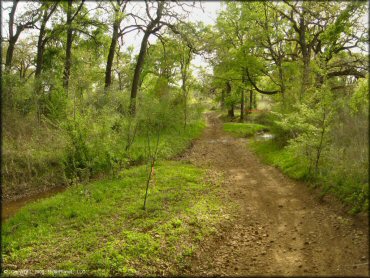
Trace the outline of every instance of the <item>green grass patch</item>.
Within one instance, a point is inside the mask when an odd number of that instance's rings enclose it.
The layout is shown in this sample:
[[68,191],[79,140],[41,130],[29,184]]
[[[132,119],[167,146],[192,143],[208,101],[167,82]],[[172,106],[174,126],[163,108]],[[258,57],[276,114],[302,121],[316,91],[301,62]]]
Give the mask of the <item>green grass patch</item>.
[[308,166],[304,164],[304,162],[298,159],[295,155],[292,150],[285,148],[281,148],[273,139],[268,141],[254,141],[250,142],[250,147],[261,157],[263,162],[270,164],[277,167],[285,174],[295,179],[306,179],[308,176]]
[[93,183],[75,186],[55,196],[26,206],[4,223],[2,231],[3,269],[7,270],[7,275],[19,275],[13,269],[27,269],[31,270],[54,269],[69,271],[68,277],[81,270],[86,275],[110,276],[115,275],[161,275],[158,270],[181,264],[196,248],[201,239],[215,230],[215,226],[226,216],[219,197],[220,184],[212,184],[205,181],[205,170],[193,166],[182,162],[167,162],[158,163],[154,181],[150,187],[146,211],[142,210],[146,179],[148,172],[146,166],[133,167],[122,172],[120,179],[98,181]]
[[267,131],[268,127],[263,125],[251,123],[223,123],[223,128],[226,132],[230,133],[235,136],[240,137],[244,137],[253,136],[256,132],[261,131]]

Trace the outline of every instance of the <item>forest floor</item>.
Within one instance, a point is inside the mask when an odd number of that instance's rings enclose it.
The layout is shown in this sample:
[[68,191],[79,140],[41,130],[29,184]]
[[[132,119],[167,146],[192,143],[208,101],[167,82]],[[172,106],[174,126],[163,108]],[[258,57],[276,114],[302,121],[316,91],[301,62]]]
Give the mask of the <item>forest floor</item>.
[[369,276],[368,220],[364,215],[351,216],[346,213],[335,200],[324,201],[315,190],[311,189],[305,184],[286,177],[275,168],[261,163],[254,153],[248,149],[247,139],[234,138],[223,131],[222,122],[214,113],[210,113],[207,120],[209,124],[202,137],[195,142],[193,147],[187,151],[182,158],[198,166],[209,168],[221,173],[225,178],[224,186],[225,200],[235,202],[238,207],[238,215],[224,223],[216,234],[204,241],[191,258],[186,269],[179,270],[180,274],[202,275],[334,275]]

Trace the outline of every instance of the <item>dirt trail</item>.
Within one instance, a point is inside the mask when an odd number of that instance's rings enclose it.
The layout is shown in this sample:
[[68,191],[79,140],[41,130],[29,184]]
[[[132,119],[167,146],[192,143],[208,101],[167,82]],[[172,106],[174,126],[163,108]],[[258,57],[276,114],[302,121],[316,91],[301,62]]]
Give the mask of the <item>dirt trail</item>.
[[191,260],[187,274],[196,275],[295,275],[335,275],[368,276],[369,259],[368,248],[368,223],[361,218],[351,217],[343,213],[337,206],[319,201],[318,195],[303,184],[287,178],[273,167],[261,163],[258,159],[248,148],[246,140],[233,138],[223,132],[221,121],[213,114],[208,114],[208,127],[203,135],[186,154],[184,158],[199,166],[205,166],[224,173],[226,198],[231,198],[240,206],[235,220],[231,221],[218,233],[204,242]]

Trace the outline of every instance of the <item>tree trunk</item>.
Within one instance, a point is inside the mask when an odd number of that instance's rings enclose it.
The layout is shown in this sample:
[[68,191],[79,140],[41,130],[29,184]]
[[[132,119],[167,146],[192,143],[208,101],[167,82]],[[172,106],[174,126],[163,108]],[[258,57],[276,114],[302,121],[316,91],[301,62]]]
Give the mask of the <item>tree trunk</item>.
[[41,26],[38,39],[37,47],[36,66],[35,74],[35,78],[37,78],[41,75],[43,63],[43,55],[45,47],[44,38],[46,32],[45,27],[46,29],[46,21],[43,21],[41,25]]
[[11,39],[10,41],[9,39],[9,43],[6,55],[6,60],[5,67],[6,71],[10,71],[10,70],[12,63],[13,56],[16,42],[16,39]]
[[116,21],[115,21],[113,25],[113,31],[112,38],[109,50],[106,67],[105,76],[105,92],[111,86],[112,74],[112,68],[114,57],[116,46],[118,39],[118,34],[120,22]]
[[256,93],[253,94],[252,92],[253,96],[253,108],[256,109],[257,109],[257,97]]
[[69,80],[70,76],[71,60],[71,53],[73,36],[72,23],[72,0],[68,0],[67,21],[66,23],[67,27],[67,37],[66,52],[66,56],[64,70],[63,85],[67,92],[68,92]]
[[165,1],[158,1],[158,5],[156,15],[157,13],[157,17],[148,24],[142,40],[140,50],[135,68],[130,97],[130,113],[133,117],[136,113],[136,101],[137,93],[139,86],[142,68],[143,67],[146,53],[149,36],[153,33],[160,30],[163,25],[156,26],[160,21],[164,9]]
[[184,129],[186,129],[187,123],[187,98],[186,81],[186,74],[182,74],[182,89],[184,101]]
[[241,100],[240,115],[240,122],[244,122],[244,118],[245,106],[245,96],[244,89],[242,89],[241,92]]
[[134,73],[130,98],[130,110],[131,116],[134,116],[136,112],[136,102],[137,92],[139,87],[139,83],[142,69],[143,66],[146,53],[148,39],[150,35],[150,32],[146,32],[144,35],[141,45],[140,51],[138,56],[137,61],[135,68]]
[[301,16],[299,26],[300,26],[299,31],[300,31],[299,36],[299,43],[301,48],[302,54],[303,64],[302,81],[300,93],[300,100],[301,102],[307,89],[309,85],[310,64],[310,48],[307,44],[306,39],[306,25],[303,16]]
[[323,140],[326,129],[326,112],[324,111],[322,123],[322,127],[320,137],[320,141],[318,146],[317,149],[315,163],[315,177],[319,176],[318,175],[319,167],[319,163],[323,146]]
[[35,77],[38,78],[40,77],[42,71],[43,61],[44,46],[42,42],[41,35],[39,38],[39,42],[37,48],[36,68],[35,73]]
[[282,98],[282,107],[284,111],[286,107],[286,103],[285,94],[286,88],[284,80],[283,71],[281,63],[279,63],[278,66],[279,76],[280,82],[280,86]]
[[[231,104],[228,110],[228,116],[229,118],[233,118],[235,117],[234,112],[234,104],[232,101]],[[229,96],[231,96],[231,86],[230,81],[227,81],[226,86],[226,94]]]
[[17,34],[13,35],[13,29],[15,14],[18,3],[18,0],[13,0],[13,5],[11,10],[9,14],[9,43],[6,55],[6,59],[5,66],[6,71],[9,71],[11,67],[12,63],[13,55],[16,42],[19,36],[20,31],[15,33]]
[[226,90],[222,89],[221,94],[221,99],[220,103],[221,109],[224,109],[225,105],[225,91]]
[[303,69],[302,82],[301,89],[300,100],[302,101],[303,98],[306,91],[309,86],[310,65],[310,58],[308,53],[306,53],[303,57]]
[[251,88],[249,96],[249,111],[250,113],[253,108],[253,91]]

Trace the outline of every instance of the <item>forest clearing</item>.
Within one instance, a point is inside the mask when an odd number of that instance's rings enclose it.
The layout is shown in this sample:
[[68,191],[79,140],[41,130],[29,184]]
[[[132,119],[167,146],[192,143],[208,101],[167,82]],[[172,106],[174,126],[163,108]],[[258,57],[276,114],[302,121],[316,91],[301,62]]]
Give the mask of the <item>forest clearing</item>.
[[2,215],[1,236],[2,276],[16,276],[229,276],[277,275],[284,276],[369,276],[369,176],[369,103],[367,2],[320,2],[292,1],[270,2],[131,1],[125,0],[99,1],[36,1],[24,2],[15,0],[1,3],[4,17],[2,24]]

